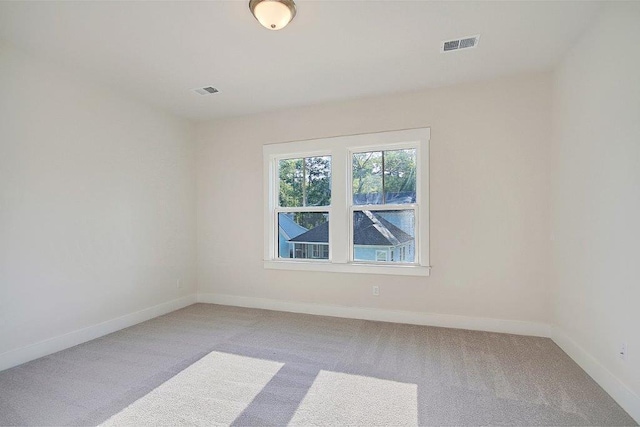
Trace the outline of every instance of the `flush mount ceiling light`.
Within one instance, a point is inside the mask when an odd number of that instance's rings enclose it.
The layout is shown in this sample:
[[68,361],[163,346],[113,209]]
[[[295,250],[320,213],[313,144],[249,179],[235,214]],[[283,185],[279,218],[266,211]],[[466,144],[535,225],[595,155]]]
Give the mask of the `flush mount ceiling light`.
[[266,28],[272,30],[279,30],[283,28],[293,19],[296,14],[296,8],[293,0],[250,0],[249,7],[255,18]]

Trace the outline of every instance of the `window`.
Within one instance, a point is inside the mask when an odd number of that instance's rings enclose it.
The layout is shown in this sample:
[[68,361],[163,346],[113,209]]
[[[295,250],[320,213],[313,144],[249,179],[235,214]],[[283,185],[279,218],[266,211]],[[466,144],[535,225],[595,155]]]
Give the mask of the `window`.
[[429,275],[428,216],[428,156],[429,128],[409,130],[357,135],[269,145],[264,146],[265,229],[264,258],[266,268],[410,275]]
[[305,157],[277,159],[277,180],[278,202],[274,212],[278,220],[278,257],[294,259],[328,259],[329,242],[328,238],[329,222],[329,213],[326,209],[330,206],[331,198],[331,156]]
[[[413,254],[415,253],[417,196],[416,192],[417,148],[356,152],[352,154],[352,191],[351,204],[353,236],[352,248],[354,261],[387,261],[386,253],[391,252],[390,262],[401,262],[395,259],[395,250],[405,246],[409,247],[409,259],[401,261],[413,262]],[[385,254],[384,259],[377,256],[381,252]],[[372,257],[374,248],[376,256]]]

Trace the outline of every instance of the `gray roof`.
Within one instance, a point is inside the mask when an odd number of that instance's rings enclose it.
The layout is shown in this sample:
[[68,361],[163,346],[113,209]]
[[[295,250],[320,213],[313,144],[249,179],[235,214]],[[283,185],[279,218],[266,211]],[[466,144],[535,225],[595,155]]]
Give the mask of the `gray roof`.
[[291,242],[298,242],[321,243],[328,243],[329,227],[328,229],[329,222],[325,222],[312,229],[289,240]]
[[354,214],[354,244],[361,245],[396,246],[413,240],[413,237],[388,221],[371,211],[356,211]]
[[[354,214],[354,245],[396,246],[413,240],[413,237],[388,221],[371,211],[356,211]],[[328,243],[329,231],[329,223],[326,222],[314,228],[289,240],[291,242],[324,243]]]

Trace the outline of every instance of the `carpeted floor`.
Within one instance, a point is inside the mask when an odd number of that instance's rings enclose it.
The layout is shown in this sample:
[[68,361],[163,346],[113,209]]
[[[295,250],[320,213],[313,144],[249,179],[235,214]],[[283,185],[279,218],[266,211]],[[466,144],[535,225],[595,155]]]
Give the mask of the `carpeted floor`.
[[528,425],[637,425],[597,384],[549,339],[481,332],[304,315],[203,304],[198,304],[0,373],[0,425],[211,425]]

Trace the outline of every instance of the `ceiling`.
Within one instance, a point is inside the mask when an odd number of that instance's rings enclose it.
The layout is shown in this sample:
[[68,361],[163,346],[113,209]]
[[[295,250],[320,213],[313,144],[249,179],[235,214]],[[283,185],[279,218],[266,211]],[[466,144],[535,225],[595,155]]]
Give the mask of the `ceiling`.
[[[150,104],[186,118],[207,119],[249,114],[270,110],[380,94],[395,93],[485,79],[508,74],[549,69],[555,65],[595,17],[603,3],[554,1],[489,2],[383,1],[297,1],[297,15],[290,25],[281,31],[268,31],[251,16],[247,0],[200,2],[0,2],[0,40],[65,66],[85,72],[111,87],[123,90]],[[481,34],[478,48],[440,54],[440,43],[445,40]],[[217,94],[204,96],[196,95],[191,89],[212,85],[221,91]]]

